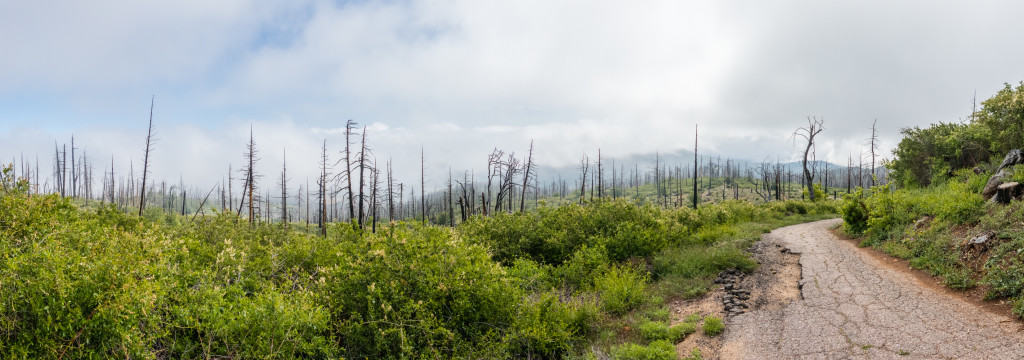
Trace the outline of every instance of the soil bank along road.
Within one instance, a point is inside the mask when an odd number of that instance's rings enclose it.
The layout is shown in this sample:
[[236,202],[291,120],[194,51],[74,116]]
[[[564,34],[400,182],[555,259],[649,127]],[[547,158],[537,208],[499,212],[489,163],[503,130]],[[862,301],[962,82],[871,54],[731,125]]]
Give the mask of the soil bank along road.
[[774,241],[800,256],[799,296],[779,306],[760,307],[730,318],[719,355],[727,359],[1024,359],[1024,336],[1014,321],[981,309],[974,305],[925,286],[909,274],[888,268],[850,242],[837,239],[829,230],[842,222],[835,219],[786,227],[773,231],[764,241]]

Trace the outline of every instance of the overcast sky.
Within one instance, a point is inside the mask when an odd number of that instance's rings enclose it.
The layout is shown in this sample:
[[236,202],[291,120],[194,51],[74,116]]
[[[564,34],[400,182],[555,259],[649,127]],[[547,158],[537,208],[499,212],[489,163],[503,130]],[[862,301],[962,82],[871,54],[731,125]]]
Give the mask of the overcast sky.
[[75,142],[103,172],[112,155],[119,173],[142,158],[151,96],[155,96],[154,122],[159,136],[153,156],[154,176],[201,185],[219,181],[229,164],[239,167],[250,127],[262,156],[259,171],[277,175],[285,149],[294,182],[312,176],[323,140],[335,157],[343,143],[340,130],[348,118],[367,126],[369,140],[381,164],[390,157],[407,182],[418,169],[420,147],[425,150],[429,176],[445,177],[448,169],[484,168],[487,154],[495,147],[523,154],[535,139],[537,162],[553,166],[576,163],[583,152],[620,156],[692,148],[695,123],[700,125],[702,152],[752,160],[795,158],[799,150],[788,138],[810,115],[826,120],[817,156],[840,164],[863,148],[875,118],[886,156],[899,139],[899,128],[962,120],[970,111],[975,92],[980,102],[1006,84],[1024,80],[1024,48],[1019,40],[1024,2],[1014,1],[500,1],[305,1],[301,0],[69,1],[0,1],[0,159],[40,156],[41,168],[49,167],[54,142]]

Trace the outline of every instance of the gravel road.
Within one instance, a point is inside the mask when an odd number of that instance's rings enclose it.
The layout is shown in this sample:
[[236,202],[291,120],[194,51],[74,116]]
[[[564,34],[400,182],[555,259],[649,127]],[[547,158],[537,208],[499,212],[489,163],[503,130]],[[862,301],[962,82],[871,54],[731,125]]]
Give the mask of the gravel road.
[[794,253],[800,253],[800,297],[783,306],[753,310],[730,318],[719,355],[724,359],[1024,359],[1024,335],[1014,321],[978,308],[974,305],[928,288],[908,274],[887,268],[849,242],[839,240],[828,231],[842,221],[834,219],[780,228],[768,235]]

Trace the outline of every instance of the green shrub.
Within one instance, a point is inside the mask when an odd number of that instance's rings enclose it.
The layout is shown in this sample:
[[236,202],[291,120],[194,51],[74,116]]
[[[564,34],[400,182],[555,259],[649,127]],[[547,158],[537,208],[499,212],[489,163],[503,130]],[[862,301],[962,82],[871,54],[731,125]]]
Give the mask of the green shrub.
[[692,334],[696,332],[696,322],[684,322],[673,326],[668,329],[669,339],[676,342],[680,341],[688,335]]
[[[824,193],[822,186],[818,184],[812,184],[814,191],[815,195],[814,202],[824,201],[828,199],[828,194]],[[811,200],[806,186],[802,186],[801,193],[801,199]],[[806,208],[804,212],[806,214]]]
[[653,341],[662,340],[668,341],[672,343],[676,343],[680,341],[688,335],[696,332],[696,324],[691,322],[684,322],[670,327],[667,323],[660,321],[647,321],[638,326],[637,329],[642,339],[649,342]]
[[857,188],[856,192],[844,195],[842,205],[840,210],[844,223],[844,230],[849,234],[856,236],[864,233],[868,227],[869,212],[863,196],[863,189]]
[[575,320],[576,310],[560,302],[557,293],[543,293],[537,298],[527,303],[518,314],[510,332],[506,335],[502,342],[506,353],[513,358],[563,358],[572,348],[572,344],[580,339],[576,336],[583,332],[578,328],[579,324]]
[[1024,318],[1024,296],[1018,296],[1013,302],[1013,311],[1018,317],[1023,318]]
[[594,247],[583,246],[574,253],[571,259],[560,266],[554,268],[553,273],[561,280],[562,284],[567,285],[570,289],[581,290],[591,289],[596,278],[607,271],[610,265],[610,261],[602,244]]
[[325,270],[325,285],[340,344],[350,354],[396,357],[425,355],[447,357],[455,355],[447,350],[484,341],[493,336],[494,328],[507,328],[513,324],[517,315],[516,309],[523,297],[521,290],[502,268],[490,260],[485,248],[464,243],[445,228],[418,227],[413,231],[392,228],[385,234],[367,235],[364,242],[351,244],[345,260]]
[[519,287],[528,292],[535,292],[548,290],[554,286],[555,282],[551,274],[552,270],[550,266],[539,264],[531,260],[522,258],[514,260],[512,266],[508,267],[507,271],[510,276],[517,281]]
[[644,314],[646,318],[655,321],[662,321],[666,322],[670,320],[671,316],[670,309],[667,307],[661,306],[663,307],[654,307],[647,310]]
[[659,321],[647,321],[637,326],[638,333],[640,334],[641,338],[647,341],[662,340],[668,340],[668,331],[669,327],[666,323]]
[[595,279],[595,287],[602,301],[604,309],[609,312],[616,314],[622,314],[631,310],[642,304],[646,296],[645,292],[647,277],[639,271],[630,267],[624,266],[616,266],[611,268],[602,275]]
[[710,336],[716,336],[722,333],[725,329],[724,324],[721,319],[715,316],[708,316],[704,318],[703,327],[703,334]]
[[757,265],[756,261],[751,260],[745,252],[733,246],[719,245],[708,247],[701,247],[697,246],[691,247],[666,249],[653,258],[654,274],[659,277],[664,277],[672,275],[680,275],[685,278],[714,277],[721,271],[732,268],[736,268],[746,271],[753,270]]
[[636,360],[673,360],[677,359],[675,348],[672,343],[664,340],[659,340],[652,342],[646,346],[633,343],[629,343],[613,347],[610,352],[611,359]]

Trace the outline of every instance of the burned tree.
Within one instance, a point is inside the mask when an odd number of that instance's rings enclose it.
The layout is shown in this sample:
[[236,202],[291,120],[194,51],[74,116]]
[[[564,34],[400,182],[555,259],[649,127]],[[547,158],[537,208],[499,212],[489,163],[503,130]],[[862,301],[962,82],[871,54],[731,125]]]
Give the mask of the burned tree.
[[582,174],[581,179],[580,198],[579,203],[581,204],[585,201],[586,185],[586,180],[588,172],[589,164],[589,159],[585,153],[581,160],[581,166]]
[[155,94],[151,99],[151,108],[147,135],[146,140],[146,146],[144,156],[144,163],[142,176],[141,193],[139,207],[139,216],[142,216],[145,205],[145,192],[147,179],[149,159],[152,144],[154,140],[153,137],[153,127],[152,123],[155,100]]
[[369,167],[367,160],[370,150],[366,143],[366,129],[364,125],[361,136],[362,137],[358,163],[359,173],[359,190],[357,206],[358,206],[358,228],[363,229],[365,221],[364,212],[364,205],[365,201],[364,192],[364,171]]
[[695,137],[694,160],[694,167],[693,190],[693,208],[697,210],[699,197],[698,190],[698,182],[697,184],[698,176],[698,157],[697,153],[698,147],[698,125],[695,124]]
[[802,168],[806,186],[809,193],[809,200],[816,201],[813,182],[814,174],[808,166],[808,158],[810,157],[812,161],[812,167],[816,165],[813,164],[814,158],[814,142],[815,138],[820,132],[824,130],[823,125],[823,119],[818,119],[814,117],[808,117],[808,126],[798,128],[791,137],[795,141],[798,136],[804,138],[806,142],[805,148],[803,152],[802,164]]
[[241,214],[242,207],[246,205],[245,199],[248,197],[248,220],[251,224],[255,224],[259,202],[255,197],[259,194],[255,189],[256,179],[258,176],[255,172],[254,168],[255,164],[259,159],[257,150],[255,146],[252,130],[250,128],[250,139],[247,145],[247,150],[244,155],[247,163],[241,171],[244,175],[244,186],[242,190],[242,197],[239,206],[238,213]]
[[[532,161],[533,147],[533,141],[531,140],[530,148],[528,154],[527,161],[524,169],[523,170],[523,181],[521,197],[520,202],[520,212],[525,212],[525,202],[528,184],[531,177],[531,175],[535,175],[534,165]],[[449,186],[451,185],[449,180]]]
[[375,157],[373,166],[371,169],[372,184],[371,185],[370,215],[372,219],[372,232],[376,234],[378,215],[378,209],[379,177],[379,173],[376,162],[376,158]]
[[876,152],[878,149],[878,143],[877,129],[876,127],[877,123],[877,119],[875,119],[872,125],[871,136],[868,140],[871,159],[871,184],[872,186],[876,185]]
[[289,220],[288,215],[287,188],[286,155],[286,150],[283,150],[282,165],[281,179],[280,183],[281,189],[281,216],[286,228],[288,227]]
[[387,186],[388,190],[387,194],[388,200],[388,211],[389,221],[392,222],[394,221],[395,208],[393,194],[394,196],[394,182],[392,170],[391,159],[387,160]]
[[323,236],[327,236],[327,185],[328,167],[327,163],[328,159],[326,145],[326,140],[324,140],[322,150],[320,169],[321,173],[317,180],[318,190],[318,226],[320,230],[320,234]]
[[423,224],[426,224],[426,206],[425,195],[426,197],[425,188],[425,155],[423,147],[421,145],[421,212],[422,220]]

